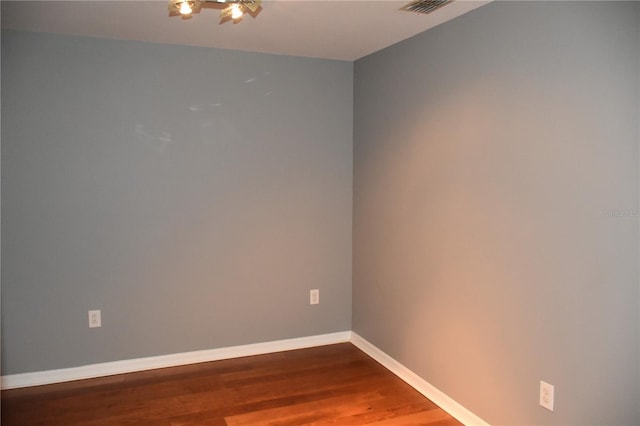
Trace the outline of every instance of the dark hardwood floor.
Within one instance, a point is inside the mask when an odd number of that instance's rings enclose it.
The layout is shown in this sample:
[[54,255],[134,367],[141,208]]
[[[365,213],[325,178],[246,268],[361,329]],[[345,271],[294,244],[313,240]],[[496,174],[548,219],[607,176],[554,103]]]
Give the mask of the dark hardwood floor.
[[334,345],[155,370],[52,385],[2,391],[2,426],[39,425],[72,426],[119,425],[156,426],[229,425],[365,425],[460,425],[457,421],[351,344],[346,343]]

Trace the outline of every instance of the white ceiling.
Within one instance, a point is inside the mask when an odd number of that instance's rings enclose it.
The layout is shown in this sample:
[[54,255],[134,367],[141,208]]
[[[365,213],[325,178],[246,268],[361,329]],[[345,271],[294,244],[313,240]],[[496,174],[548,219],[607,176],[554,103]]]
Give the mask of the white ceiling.
[[7,28],[172,44],[189,45],[352,61],[412,36],[488,3],[482,0],[457,0],[428,15],[407,12],[398,10],[410,0],[264,0],[260,12],[254,17],[246,15],[239,23],[227,22],[219,25],[218,17],[219,11],[215,9],[204,9],[190,19],[183,19],[179,16],[169,16],[166,1],[2,1],[2,28]]

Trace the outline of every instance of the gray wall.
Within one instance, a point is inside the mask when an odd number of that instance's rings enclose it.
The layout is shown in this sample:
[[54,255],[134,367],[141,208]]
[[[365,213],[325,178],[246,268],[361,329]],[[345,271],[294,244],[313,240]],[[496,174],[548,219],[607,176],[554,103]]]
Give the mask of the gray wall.
[[[343,331],[351,329],[352,112],[352,63],[194,48],[38,34],[2,32],[2,375]],[[103,328],[90,330],[87,325],[87,310],[102,309]],[[311,288],[320,288],[321,305],[308,306]]]
[[[513,425],[550,424],[638,425],[639,373],[638,179],[640,6],[637,2],[615,3],[577,2],[496,2],[354,63],[354,226],[353,329],[488,422]],[[539,380],[555,384],[556,408],[553,413],[538,406]]]

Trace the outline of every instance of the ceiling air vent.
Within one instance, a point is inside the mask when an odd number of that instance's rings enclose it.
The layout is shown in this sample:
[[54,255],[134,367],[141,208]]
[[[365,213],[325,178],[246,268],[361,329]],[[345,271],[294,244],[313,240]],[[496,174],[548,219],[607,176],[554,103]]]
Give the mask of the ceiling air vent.
[[440,8],[453,1],[454,0],[415,0],[404,6],[400,10],[419,13],[428,14]]

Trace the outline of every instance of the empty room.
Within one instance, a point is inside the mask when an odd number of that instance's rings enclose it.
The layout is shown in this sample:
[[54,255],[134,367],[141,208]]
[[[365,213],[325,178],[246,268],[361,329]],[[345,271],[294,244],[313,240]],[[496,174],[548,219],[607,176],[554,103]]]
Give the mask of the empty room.
[[1,372],[3,425],[493,425],[640,425],[640,1],[524,1],[161,0],[155,1],[1,1]]

